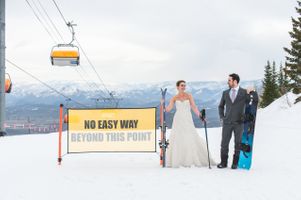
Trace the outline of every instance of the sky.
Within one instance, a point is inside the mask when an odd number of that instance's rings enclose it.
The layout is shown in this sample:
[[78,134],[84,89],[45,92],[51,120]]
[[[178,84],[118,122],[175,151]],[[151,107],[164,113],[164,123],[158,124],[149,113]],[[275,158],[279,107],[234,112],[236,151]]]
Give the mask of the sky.
[[[291,29],[291,16],[296,16],[295,9],[297,2],[293,0],[222,0],[188,0],[184,1],[174,0],[112,0],[108,1],[98,0],[56,0],[63,14],[67,21],[72,21],[77,24],[75,28],[77,38],[86,53],[105,84],[116,83],[139,83],[169,81],[183,79],[187,81],[220,81],[227,80],[228,74],[234,72],[239,74],[242,80],[251,80],[263,78],[263,73],[266,62],[275,60],[278,65],[285,62],[285,53],[282,47],[289,46],[290,38],[288,33]],[[36,18],[25,0],[6,0],[6,57],[24,69],[44,81],[73,81],[92,80],[100,82],[81,51],[81,67],[57,67],[50,64],[50,52],[53,46],[57,43],[69,42],[71,35],[51,0],[28,0],[31,5],[39,7],[41,13],[37,12],[41,20],[46,19],[44,23],[55,39],[51,38]],[[36,82],[32,78],[7,64],[7,71],[15,82]],[[57,34],[39,4],[44,7],[47,13],[63,37],[64,41]]]

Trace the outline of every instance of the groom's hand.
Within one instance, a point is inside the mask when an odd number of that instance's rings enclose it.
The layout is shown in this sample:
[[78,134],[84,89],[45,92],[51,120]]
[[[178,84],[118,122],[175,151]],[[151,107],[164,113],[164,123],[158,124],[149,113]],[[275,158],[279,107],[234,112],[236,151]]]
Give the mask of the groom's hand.
[[247,94],[249,94],[253,91],[255,91],[255,88],[253,86],[249,86],[247,89]]
[[223,118],[220,118],[220,124],[223,125]]

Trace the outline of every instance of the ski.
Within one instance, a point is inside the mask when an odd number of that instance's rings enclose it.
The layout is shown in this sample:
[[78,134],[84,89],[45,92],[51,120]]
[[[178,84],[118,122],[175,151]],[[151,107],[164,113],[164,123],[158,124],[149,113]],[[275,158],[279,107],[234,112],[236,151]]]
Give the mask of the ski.
[[167,126],[166,125],[166,121],[165,116],[166,118],[165,111],[165,99],[167,90],[166,88],[164,89],[161,88],[161,95],[162,95],[161,99],[160,110],[160,120],[161,136],[161,140],[159,141],[159,145],[161,150],[160,151],[160,164],[162,167],[166,167],[166,150],[168,146],[168,142],[166,138],[166,130]]
[[249,95],[250,97],[249,102],[246,104],[245,111],[244,128],[240,150],[240,155],[238,165],[238,167],[244,169],[248,169],[248,171],[251,167],[253,150],[253,145],[255,126],[257,109],[258,105],[258,96],[257,92],[253,91],[251,91]]

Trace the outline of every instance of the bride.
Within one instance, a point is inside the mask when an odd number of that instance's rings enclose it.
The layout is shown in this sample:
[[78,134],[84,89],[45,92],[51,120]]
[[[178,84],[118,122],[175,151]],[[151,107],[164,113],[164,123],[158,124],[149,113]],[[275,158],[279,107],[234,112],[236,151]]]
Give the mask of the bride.
[[[180,80],[176,83],[178,94],[171,98],[169,105],[166,108],[166,112],[170,112],[173,108],[175,104],[176,108],[176,112],[174,116],[172,128],[171,133],[169,139],[170,144],[167,150],[166,159],[166,163],[167,167],[171,167],[176,168],[182,166],[186,167],[195,166],[200,167],[204,166],[208,166],[208,156],[205,142],[203,140],[198,134],[195,128],[192,117],[191,113],[191,109],[198,116],[200,116],[200,113],[193,99],[192,95],[185,92],[186,83],[184,80]],[[210,163],[215,164],[213,160],[210,157]]]

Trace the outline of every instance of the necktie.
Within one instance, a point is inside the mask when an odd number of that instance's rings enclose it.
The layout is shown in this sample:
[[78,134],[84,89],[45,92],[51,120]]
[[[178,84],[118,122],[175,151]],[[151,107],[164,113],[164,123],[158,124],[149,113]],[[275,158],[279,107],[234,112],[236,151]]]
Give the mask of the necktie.
[[235,101],[236,95],[236,90],[234,89],[232,89],[231,97],[232,103]]

